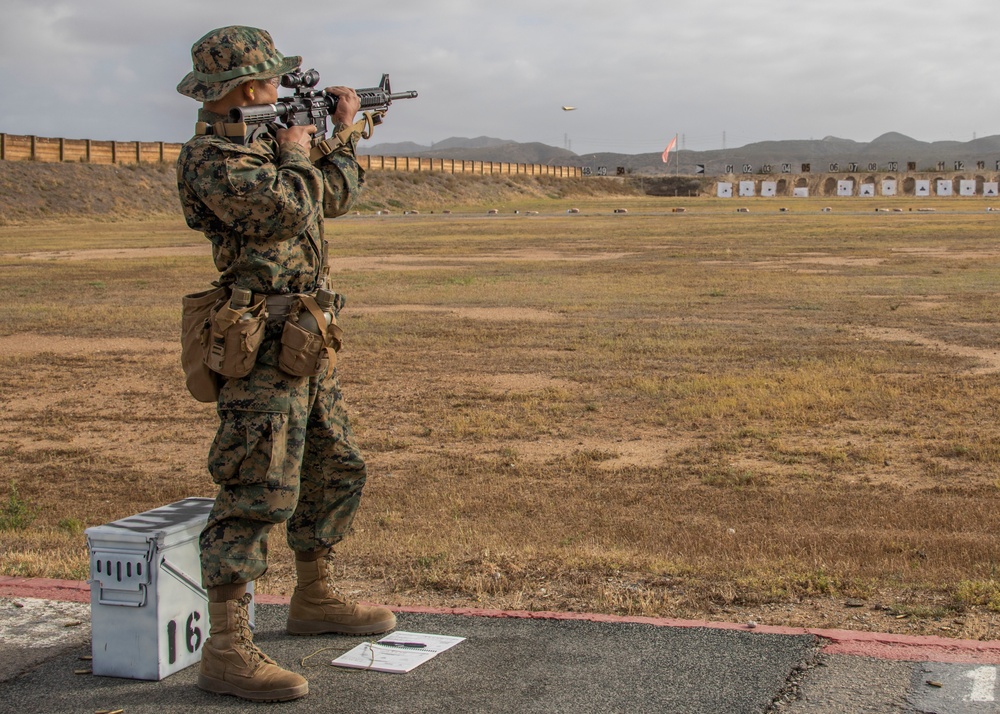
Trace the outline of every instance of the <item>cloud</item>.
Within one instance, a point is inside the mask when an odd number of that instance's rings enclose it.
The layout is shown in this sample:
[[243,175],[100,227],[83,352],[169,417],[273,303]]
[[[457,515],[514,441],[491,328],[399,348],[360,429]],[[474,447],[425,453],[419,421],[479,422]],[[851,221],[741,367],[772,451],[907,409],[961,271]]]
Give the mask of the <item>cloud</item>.
[[[947,6],[928,0],[843,0],[839,2],[690,0],[655,3],[641,0],[507,0],[500,5],[471,0],[375,0],[352,8],[318,5],[303,13],[276,13],[273,2],[245,0],[238,6],[190,0],[154,4],[120,0],[78,2],[7,0],[0,32],[0,68],[6,80],[2,131],[55,136],[181,141],[188,137],[197,104],[173,91],[190,66],[190,46],[211,28],[238,23],[268,28],[281,52],[304,55],[306,66],[320,69],[324,83],[374,86],[383,72],[390,72],[395,90],[418,89],[420,98],[395,105],[375,140],[432,142],[452,136],[491,136],[559,145],[571,141],[574,151],[659,151],[675,133],[684,135],[688,148],[720,148],[723,131],[730,146],[750,141],[832,135],[866,141],[886,131],[898,130],[924,140],[965,139],[994,132],[989,93],[982,90],[990,71],[992,6],[985,0],[972,0]],[[564,103],[580,107],[570,115],[559,109]]]

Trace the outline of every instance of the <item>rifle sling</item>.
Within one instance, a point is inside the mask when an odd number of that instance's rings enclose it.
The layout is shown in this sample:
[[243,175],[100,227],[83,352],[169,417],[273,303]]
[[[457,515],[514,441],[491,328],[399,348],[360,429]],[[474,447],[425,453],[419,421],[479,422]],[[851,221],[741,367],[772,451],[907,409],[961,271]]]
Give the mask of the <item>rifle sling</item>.
[[[382,112],[365,112],[359,120],[353,124],[344,126],[341,130],[335,133],[331,137],[322,139],[310,150],[310,158],[314,163],[321,158],[337,151],[349,143],[353,135],[357,134],[361,138],[366,139],[370,138],[375,125],[380,122]],[[378,115],[377,119],[372,115]]]

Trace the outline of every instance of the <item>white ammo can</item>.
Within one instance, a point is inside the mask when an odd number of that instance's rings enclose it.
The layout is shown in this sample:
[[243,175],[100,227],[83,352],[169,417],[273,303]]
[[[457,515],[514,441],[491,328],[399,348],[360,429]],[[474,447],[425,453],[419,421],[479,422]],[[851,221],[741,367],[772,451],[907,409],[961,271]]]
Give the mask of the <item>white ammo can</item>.
[[92,674],[146,680],[159,680],[200,661],[202,644],[209,634],[207,595],[201,584],[198,539],[215,500],[208,498],[189,498],[171,504],[86,530],[90,559],[92,650]]

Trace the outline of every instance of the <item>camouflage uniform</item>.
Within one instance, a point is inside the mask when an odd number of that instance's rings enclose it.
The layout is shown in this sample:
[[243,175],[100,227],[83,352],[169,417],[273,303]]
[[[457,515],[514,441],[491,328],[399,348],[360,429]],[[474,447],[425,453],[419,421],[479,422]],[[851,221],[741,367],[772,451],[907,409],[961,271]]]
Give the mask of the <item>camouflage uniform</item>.
[[[335,371],[312,378],[291,376],[277,368],[282,319],[269,319],[256,366],[245,378],[226,381],[217,403],[220,425],[209,454],[208,469],[220,489],[212,512],[200,539],[204,587],[250,582],[266,572],[268,533],[273,525],[287,521],[288,544],[296,553],[327,549],[341,540],[351,525],[366,478],[366,465],[354,442]],[[339,150],[311,164],[307,150],[293,143],[279,145],[269,130],[243,145],[213,134],[197,135],[183,146],[178,162],[178,185],[187,224],[211,240],[220,285],[237,285],[267,296],[313,292],[327,275],[323,219],[344,214],[359,191],[365,177],[354,156],[356,136]],[[227,119],[202,109],[198,119],[211,125]]]

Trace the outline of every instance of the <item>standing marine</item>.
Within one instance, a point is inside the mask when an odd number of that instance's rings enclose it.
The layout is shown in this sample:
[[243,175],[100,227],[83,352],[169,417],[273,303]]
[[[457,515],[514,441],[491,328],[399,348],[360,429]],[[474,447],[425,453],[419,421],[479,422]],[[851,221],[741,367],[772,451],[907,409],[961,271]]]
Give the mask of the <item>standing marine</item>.
[[[219,288],[238,328],[240,319],[257,320],[255,357],[246,374],[221,380],[216,403],[220,423],[208,456],[209,473],[220,489],[200,540],[202,580],[209,597],[210,635],[203,647],[198,686],[205,690],[260,701],[286,701],[306,695],[309,686],[301,675],[282,668],[254,644],[248,621],[249,584],[267,571],[268,533],[275,524],[286,523],[288,544],[294,553],[297,583],[290,601],[287,631],[298,636],[328,633],[375,634],[393,629],[396,617],[388,608],[345,601],[329,583],[331,549],[348,533],[366,480],[366,466],[352,435],[335,368],[336,355],[327,340],[312,372],[291,368],[282,353],[284,327],[301,312],[317,313],[317,292],[329,287],[324,220],[346,213],[365,179],[354,153],[360,131],[343,133],[349,140],[312,148],[313,126],[264,126],[249,135],[228,120],[230,108],[275,103],[281,76],[299,67],[302,58],[278,53],[268,32],[253,27],[229,26],[207,33],[192,46],[193,69],[176,88],[182,94],[201,102],[195,136],[182,147],[177,166],[179,192],[187,224],[211,241]],[[361,104],[352,88],[328,87],[339,98],[332,118],[335,134],[351,127]],[[244,307],[229,308],[229,298],[239,293]]]

